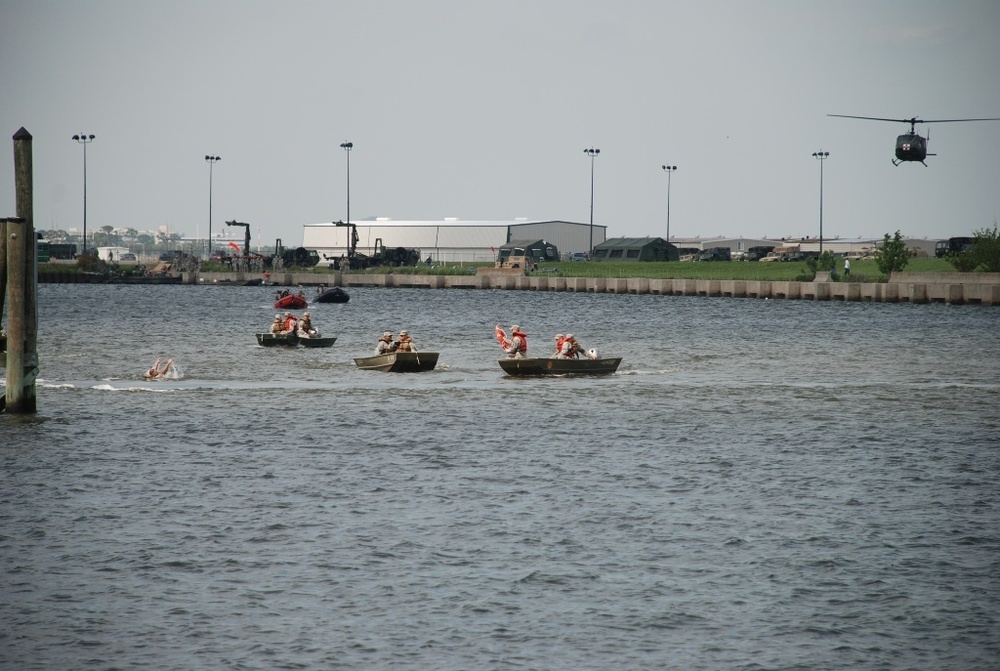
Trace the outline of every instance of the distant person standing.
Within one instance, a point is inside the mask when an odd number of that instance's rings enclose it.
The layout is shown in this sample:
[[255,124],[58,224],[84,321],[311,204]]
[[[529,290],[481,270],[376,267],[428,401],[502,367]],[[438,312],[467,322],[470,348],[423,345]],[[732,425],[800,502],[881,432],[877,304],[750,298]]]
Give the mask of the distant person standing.
[[844,277],[846,281],[850,276],[850,259],[845,257],[844,264]]

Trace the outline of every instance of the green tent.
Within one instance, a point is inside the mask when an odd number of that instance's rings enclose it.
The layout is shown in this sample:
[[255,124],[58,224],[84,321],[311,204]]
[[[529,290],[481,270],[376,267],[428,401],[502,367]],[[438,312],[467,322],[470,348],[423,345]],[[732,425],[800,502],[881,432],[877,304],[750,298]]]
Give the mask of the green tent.
[[679,261],[679,253],[677,247],[660,237],[629,238],[623,237],[609,239],[595,246],[592,259],[598,261]]

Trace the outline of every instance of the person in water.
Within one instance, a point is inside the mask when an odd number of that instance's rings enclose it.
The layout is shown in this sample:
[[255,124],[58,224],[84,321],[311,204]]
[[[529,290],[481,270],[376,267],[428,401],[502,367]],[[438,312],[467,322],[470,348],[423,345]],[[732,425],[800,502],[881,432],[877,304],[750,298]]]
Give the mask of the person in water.
[[160,364],[163,357],[158,357],[150,369],[143,375],[148,379],[165,377],[171,368],[173,362],[172,358],[168,359],[161,369]]

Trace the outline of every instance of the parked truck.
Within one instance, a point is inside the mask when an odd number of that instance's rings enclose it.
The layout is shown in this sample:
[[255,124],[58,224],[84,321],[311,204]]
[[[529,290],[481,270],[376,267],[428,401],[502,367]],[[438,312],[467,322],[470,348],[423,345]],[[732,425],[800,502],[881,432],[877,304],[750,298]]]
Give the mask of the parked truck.
[[786,261],[791,259],[793,254],[796,254],[800,252],[800,245],[788,245],[786,246],[780,246],[775,248],[760,260],[762,262]]

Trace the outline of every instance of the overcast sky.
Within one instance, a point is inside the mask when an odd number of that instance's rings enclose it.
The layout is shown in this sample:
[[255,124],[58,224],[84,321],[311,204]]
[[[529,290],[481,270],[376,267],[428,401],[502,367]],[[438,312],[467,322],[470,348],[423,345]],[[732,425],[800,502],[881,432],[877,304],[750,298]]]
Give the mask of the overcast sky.
[[[347,154],[339,144],[350,142],[350,218],[502,220],[513,219],[590,221],[591,161],[583,149],[600,148],[594,164],[594,223],[608,226],[608,236],[665,236],[668,178],[661,165],[677,165],[670,185],[670,233],[675,236],[802,236],[819,234],[820,166],[812,152],[830,151],[823,167],[823,237],[879,236],[899,229],[905,236],[949,237],[993,226],[1000,216],[1000,122],[930,124],[929,164],[891,165],[895,137],[909,128],[901,123],[829,118],[827,113],[925,120],[1000,116],[1000,1],[903,1],[535,0],[230,1],[104,1],[0,0],[0,128],[9,139],[23,125],[34,137],[35,227],[80,230],[83,217],[83,147],[70,138],[78,132],[97,136],[87,148],[88,232],[106,225],[206,236],[209,217],[209,169],[205,154],[222,156],[212,170],[212,226],[217,235],[231,219],[250,223],[254,242],[301,244],[303,224],[347,219]],[[15,215],[11,143],[0,159],[0,216]]]

